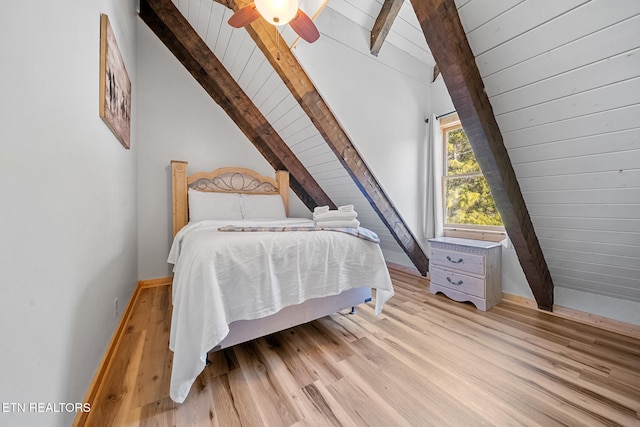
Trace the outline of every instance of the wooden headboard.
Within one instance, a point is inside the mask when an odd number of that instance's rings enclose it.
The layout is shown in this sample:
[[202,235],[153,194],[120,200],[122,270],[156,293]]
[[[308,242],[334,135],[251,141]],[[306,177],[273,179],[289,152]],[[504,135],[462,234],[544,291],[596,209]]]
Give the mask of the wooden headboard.
[[200,172],[187,176],[187,162],[172,160],[172,198],[173,220],[173,236],[188,223],[188,189],[191,188],[198,191],[211,192],[225,192],[251,194],[280,194],[283,200],[286,214],[289,214],[289,173],[285,171],[276,171],[275,179],[267,176],[263,176],[252,170],[239,167],[229,167],[221,168],[208,172]]

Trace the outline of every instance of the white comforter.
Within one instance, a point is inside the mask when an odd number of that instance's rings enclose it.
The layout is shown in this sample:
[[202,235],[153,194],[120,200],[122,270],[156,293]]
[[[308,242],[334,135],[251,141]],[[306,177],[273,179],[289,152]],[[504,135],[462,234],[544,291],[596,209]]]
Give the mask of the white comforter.
[[176,235],[167,262],[174,264],[173,297],[173,309],[170,339],[170,348],[174,353],[170,391],[170,397],[177,403],[183,402],[196,378],[205,367],[206,353],[222,341],[229,332],[229,324],[235,321],[256,319],[273,314],[287,306],[297,304],[309,299],[338,294],[347,289],[366,286],[376,289],[376,314],[380,313],[383,305],[394,293],[388,271],[379,245],[345,233],[330,231],[296,232],[219,232],[217,228],[227,225],[252,226],[314,226],[310,219],[269,220],[203,221],[187,225]]

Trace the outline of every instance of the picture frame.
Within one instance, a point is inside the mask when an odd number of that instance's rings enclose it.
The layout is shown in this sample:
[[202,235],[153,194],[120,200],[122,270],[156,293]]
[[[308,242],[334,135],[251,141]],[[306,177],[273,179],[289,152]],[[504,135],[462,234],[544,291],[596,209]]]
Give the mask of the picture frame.
[[114,34],[107,15],[101,13],[100,18],[100,66],[99,89],[99,116],[126,149],[130,149],[131,109],[131,83]]

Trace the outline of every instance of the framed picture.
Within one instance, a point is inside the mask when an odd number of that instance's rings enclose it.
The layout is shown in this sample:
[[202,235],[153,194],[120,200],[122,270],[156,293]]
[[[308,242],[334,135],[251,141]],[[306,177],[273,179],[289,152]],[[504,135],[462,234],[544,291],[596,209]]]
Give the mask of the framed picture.
[[100,87],[99,102],[99,114],[102,119],[126,149],[130,148],[131,99],[131,83],[122,58],[112,29],[107,14],[101,14],[100,25],[100,74],[99,83]]

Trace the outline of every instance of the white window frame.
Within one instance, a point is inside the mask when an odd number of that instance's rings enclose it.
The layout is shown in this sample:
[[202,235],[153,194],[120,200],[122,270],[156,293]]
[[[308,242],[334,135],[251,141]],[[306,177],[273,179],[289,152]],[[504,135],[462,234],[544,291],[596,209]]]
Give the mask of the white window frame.
[[476,173],[455,175],[448,175],[448,147],[447,132],[463,127],[457,114],[453,114],[441,119],[440,126],[442,136],[443,150],[442,202],[442,212],[444,236],[465,238],[477,240],[492,241],[498,242],[506,239],[506,232],[504,226],[487,226],[468,224],[451,224],[447,223],[447,203],[446,182],[452,177],[458,178],[471,177],[484,177],[482,170]]

